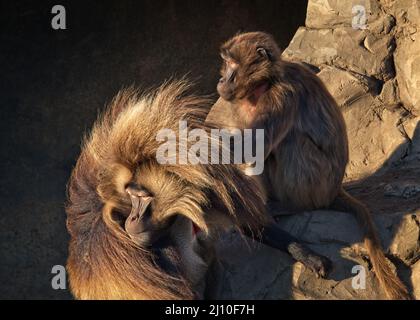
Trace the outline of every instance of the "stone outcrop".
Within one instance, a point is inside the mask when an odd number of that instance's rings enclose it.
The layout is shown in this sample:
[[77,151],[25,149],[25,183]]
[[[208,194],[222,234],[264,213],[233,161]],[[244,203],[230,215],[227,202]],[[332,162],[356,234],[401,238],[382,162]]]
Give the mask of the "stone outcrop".
[[347,123],[350,140],[350,161],[347,171],[347,179],[352,180],[371,174],[383,166],[393,164],[408,156],[418,159],[418,138],[415,134],[415,130],[418,125],[420,113],[420,5],[418,1],[412,0],[393,1],[389,0],[342,1],[336,0],[309,0],[306,27],[300,27],[288,47],[283,51],[283,58],[295,61],[303,61],[319,70],[319,76],[336,99],[343,111]]
[[[332,260],[334,269],[326,279],[319,279],[301,264],[292,260],[288,254],[251,241],[245,241],[234,232],[224,238],[218,250],[221,257],[219,276],[217,283],[217,297],[224,299],[384,299],[385,297],[371,268],[367,255],[363,248],[361,231],[352,215],[345,213],[326,211],[315,211],[293,216],[280,217],[279,222],[283,228],[304,241],[315,251],[324,255]],[[420,212],[377,215],[375,221],[387,254],[398,267],[398,273],[416,298],[420,300],[420,269],[419,262]],[[365,276],[364,284],[358,281],[361,267]]]

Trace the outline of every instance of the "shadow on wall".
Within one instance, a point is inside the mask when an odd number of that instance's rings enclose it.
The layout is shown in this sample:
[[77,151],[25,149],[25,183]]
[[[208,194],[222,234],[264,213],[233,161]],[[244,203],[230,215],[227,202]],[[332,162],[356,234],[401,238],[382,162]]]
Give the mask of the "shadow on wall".
[[[362,180],[349,182],[345,187],[349,192],[367,204],[373,214],[377,214],[406,213],[404,214],[414,213],[420,209],[420,192],[410,193],[410,188],[419,188],[420,174],[420,122],[418,122],[415,129],[412,139],[400,145],[376,172]],[[405,282],[412,293],[413,288],[413,283],[411,283],[411,269],[407,267],[406,263],[394,256],[389,257],[398,268],[399,275]],[[397,232],[402,225],[403,216],[399,215],[399,219],[394,220],[392,227],[393,236],[380,239],[386,251],[394,241]],[[412,257],[413,264],[418,259],[419,251],[416,256]]]
[[[420,121],[416,126],[412,139],[398,146],[381,167],[368,177],[346,183],[346,189],[368,204],[373,212],[380,213],[389,213],[413,211],[420,209],[420,203],[419,194],[404,194],[403,187],[420,182]],[[395,187],[393,192],[393,185]]]
[[272,33],[282,47],[286,47],[298,27],[304,24],[307,1],[249,0],[187,1],[163,0],[125,1],[119,2],[91,1],[84,3],[67,0],[60,1],[67,11],[67,30],[54,31],[51,27],[51,8],[58,3],[51,0],[39,2],[19,0],[2,2],[1,11],[5,13],[0,20],[2,50],[0,57],[4,81],[0,87],[0,96],[2,108],[0,175],[1,179],[0,250],[2,258],[0,265],[0,298],[71,299],[68,290],[52,290],[51,285],[51,270],[54,265],[66,265],[68,237],[65,227],[65,186],[80,150],[80,142],[83,135],[92,125],[99,109],[116,94],[121,87],[135,84],[145,88],[158,85],[171,76],[181,76],[188,73],[190,77],[199,79],[198,93],[214,93],[218,78],[219,59],[218,48],[221,43],[240,30],[262,30]]

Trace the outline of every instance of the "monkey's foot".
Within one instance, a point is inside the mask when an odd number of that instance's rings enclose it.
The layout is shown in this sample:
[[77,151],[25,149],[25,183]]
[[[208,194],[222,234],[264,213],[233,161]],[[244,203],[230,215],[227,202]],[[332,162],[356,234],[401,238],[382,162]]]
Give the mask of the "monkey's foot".
[[307,247],[299,243],[293,242],[288,247],[288,251],[292,256],[296,260],[302,263],[307,267],[319,277],[325,278],[332,269],[332,262],[328,258],[318,254],[313,251]]

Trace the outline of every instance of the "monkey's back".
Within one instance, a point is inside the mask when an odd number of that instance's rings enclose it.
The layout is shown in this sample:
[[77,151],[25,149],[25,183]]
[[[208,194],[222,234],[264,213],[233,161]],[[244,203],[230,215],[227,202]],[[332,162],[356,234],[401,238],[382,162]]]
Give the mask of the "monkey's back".
[[340,189],[348,159],[348,142],[344,119],[336,102],[319,78],[305,67],[299,64],[281,61],[280,72],[280,80],[278,85],[284,96],[292,97],[294,106],[286,105],[280,107],[295,113],[291,118],[293,123],[288,133],[277,148],[270,154],[265,163],[264,176],[268,189],[268,194],[273,198],[282,202],[284,206],[296,209],[303,209],[307,210],[326,207],[333,201]]

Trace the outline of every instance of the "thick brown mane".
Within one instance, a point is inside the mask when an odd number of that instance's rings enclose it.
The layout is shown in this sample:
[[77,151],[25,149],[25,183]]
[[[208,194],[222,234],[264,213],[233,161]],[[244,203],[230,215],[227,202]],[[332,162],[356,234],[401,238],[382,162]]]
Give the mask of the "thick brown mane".
[[[238,226],[246,225],[256,228],[265,223],[264,196],[256,184],[232,165],[201,165],[157,164],[156,151],[161,144],[155,137],[160,129],[170,129],[178,133],[179,120],[187,120],[189,129],[200,128],[208,130],[204,123],[210,105],[208,100],[186,93],[190,86],[184,80],[166,84],[151,93],[141,96],[133,89],[121,91],[95,124],[91,133],[84,141],[81,153],[68,184],[67,225],[71,238],[68,263],[69,278],[72,291],[77,299],[193,299],[192,289],[181,267],[170,273],[162,269],[159,263],[160,248],[138,246],[131,241],[124,231],[117,215],[130,210],[122,186],[135,175],[140,175],[142,179],[156,195],[158,201],[153,212],[162,219],[177,214],[186,216],[203,230],[209,233],[211,216],[205,212],[213,208],[222,211]],[[171,259],[171,263],[177,265],[180,258],[177,248],[170,246],[165,248],[165,258]]]

